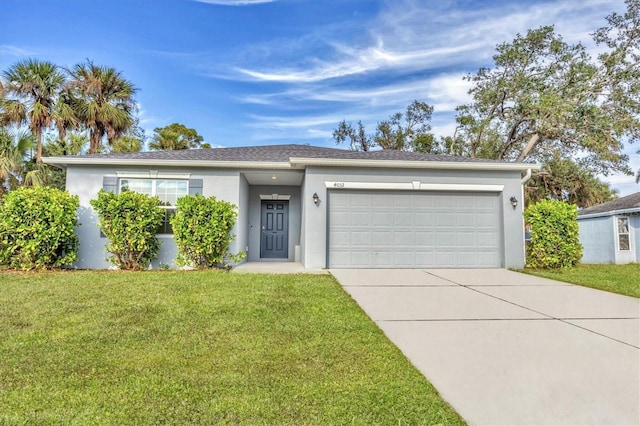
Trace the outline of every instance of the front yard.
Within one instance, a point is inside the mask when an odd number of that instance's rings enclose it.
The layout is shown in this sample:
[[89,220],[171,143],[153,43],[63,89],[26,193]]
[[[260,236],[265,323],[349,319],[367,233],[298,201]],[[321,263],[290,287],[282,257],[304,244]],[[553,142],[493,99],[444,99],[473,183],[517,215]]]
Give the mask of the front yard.
[[247,275],[210,272],[81,272],[15,273],[3,271],[0,280],[0,424],[411,424],[464,424],[463,420],[439,397],[436,391],[371,322],[330,276],[300,275]]
[[523,272],[547,278],[571,283],[625,295],[640,298],[640,264],[636,263],[635,264],[617,265],[610,264],[596,265],[580,265],[574,268],[551,270],[541,270],[525,269]]

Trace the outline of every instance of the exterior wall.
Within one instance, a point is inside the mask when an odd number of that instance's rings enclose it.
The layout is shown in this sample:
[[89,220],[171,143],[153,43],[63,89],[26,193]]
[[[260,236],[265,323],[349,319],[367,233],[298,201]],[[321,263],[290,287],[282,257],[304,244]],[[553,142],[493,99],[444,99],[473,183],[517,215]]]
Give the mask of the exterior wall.
[[580,242],[583,246],[583,253],[582,262],[587,264],[608,263],[615,263],[616,254],[615,231],[613,217],[608,216],[600,217],[582,219],[578,219],[579,229],[579,236]]
[[[304,238],[302,250],[304,266],[309,269],[326,268],[327,240],[327,216],[328,210],[326,181],[343,182],[377,182],[409,183],[416,181],[426,184],[474,184],[505,185],[501,198],[503,222],[503,239],[504,257],[503,266],[509,268],[520,268],[524,266],[524,224],[522,212],[522,196],[521,175],[519,171],[410,170],[384,169],[348,169],[324,167],[307,167],[302,197],[305,214],[302,225]],[[519,202],[517,208],[513,209],[508,199],[515,195]],[[312,193],[317,193],[320,198],[319,206],[314,206],[312,199]]]
[[623,264],[636,262],[640,261],[640,216],[628,216],[630,228],[630,250],[625,251],[618,250],[617,218],[620,217],[614,215],[589,218],[579,220],[580,241],[584,248],[582,262],[588,264],[597,264],[608,263]]
[[[235,232],[236,236],[235,240],[236,246],[236,250],[231,253],[236,253],[243,250],[248,255],[247,251],[249,244],[249,185],[245,177],[241,174],[239,178],[239,193],[237,207],[238,205],[238,214]],[[247,261],[247,257],[239,263]]]
[[631,231],[635,238],[635,258],[634,262],[640,262],[640,215],[630,216],[630,221]]
[[[78,215],[81,224],[77,229],[79,240],[79,258],[73,265],[78,268],[99,269],[115,268],[106,259],[108,255],[104,248],[107,242],[106,238],[100,236],[100,232],[97,223],[97,216],[90,204],[90,200],[96,198],[98,193],[102,186],[104,176],[116,176],[116,173],[148,173],[150,169],[139,167],[120,167],[116,169],[104,167],[90,167],[74,166],[67,169],[66,189],[72,194],[78,195],[80,204]],[[203,179],[203,195],[207,197],[213,195],[217,198],[229,201],[240,206],[240,172],[231,170],[188,170],[176,168],[157,168],[157,173],[178,174],[188,174],[191,179]],[[157,268],[164,264],[176,268],[174,262],[177,250],[172,236],[158,236],[162,243],[158,258],[152,263],[151,268]],[[233,253],[245,248],[241,246],[243,235],[239,229],[240,219],[233,230],[236,235],[241,234],[231,245],[230,249]]]
[[[301,208],[300,187],[294,186],[250,186],[248,196],[248,222],[247,226],[248,234],[248,242],[247,261],[260,261],[261,221],[261,202],[260,195],[269,195],[273,194],[290,195],[288,216],[289,220],[288,239],[288,261],[294,261],[296,248],[300,243],[301,217],[302,217]],[[275,259],[267,259],[271,262]]]
[[[239,207],[238,221],[233,232],[236,236],[230,247],[231,252],[247,251],[247,261],[260,261],[260,216],[261,205],[260,194],[271,194],[290,195],[289,206],[289,240],[288,261],[296,261],[296,246],[300,247],[300,260],[307,269],[321,269],[326,267],[327,243],[327,216],[328,210],[326,181],[410,183],[416,181],[426,184],[472,184],[504,185],[501,201],[503,224],[503,267],[519,268],[524,266],[524,235],[523,228],[521,175],[519,171],[485,171],[397,169],[352,169],[328,167],[307,167],[302,186],[251,186],[239,170],[214,169],[154,168],[160,174],[179,174],[188,175],[190,179],[203,179],[203,196],[211,196],[231,202]],[[89,203],[102,187],[103,176],[114,176],[118,173],[150,173],[149,168],[120,166],[116,168],[104,167],[70,166],[67,171],[67,189],[80,197],[79,219],[82,225],[77,230],[80,241],[79,258],[75,266],[81,268],[114,268],[106,259],[107,255],[104,249],[107,240],[100,237],[96,215]],[[162,246],[158,259],[152,264],[153,269],[164,265],[175,267],[176,248],[172,236],[161,236]],[[517,208],[513,210],[508,199],[515,195],[519,201]],[[316,207],[311,197],[315,192],[319,195],[320,201]]]

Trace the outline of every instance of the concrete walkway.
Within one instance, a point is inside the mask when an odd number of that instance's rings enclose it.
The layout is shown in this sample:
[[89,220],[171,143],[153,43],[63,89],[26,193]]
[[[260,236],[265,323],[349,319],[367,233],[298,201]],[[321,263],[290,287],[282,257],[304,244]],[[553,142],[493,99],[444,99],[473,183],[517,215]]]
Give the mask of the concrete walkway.
[[614,425],[640,425],[640,303],[638,299],[539,278],[501,269],[487,270],[377,270],[330,270],[345,289],[410,360],[469,423],[481,425]]
[[275,274],[328,274],[328,271],[324,269],[318,270],[311,270],[305,269],[301,263],[297,262],[285,262],[282,261],[278,262],[245,262],[233,268],[231,272],[242,273],[252,273]]

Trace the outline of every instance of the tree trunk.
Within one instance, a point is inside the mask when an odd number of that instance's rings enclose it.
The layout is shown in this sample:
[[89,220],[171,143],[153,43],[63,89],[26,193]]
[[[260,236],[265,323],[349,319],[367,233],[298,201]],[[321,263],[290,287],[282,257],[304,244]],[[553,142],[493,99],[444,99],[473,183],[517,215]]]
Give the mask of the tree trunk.
[[41,163],[42,157],[42,129],[43,128],[39,127],[35,129],[37,142],[36,153],[36,163]]
[[532,135],[527,144],[516,160],[518,162],[523,162],[535,146],[539,140],[540,139],[539,134],[535,133],[537,134]]
[[97,152],[98,146],[100,139],[96,130],[92,130],[90,133],[90,145],[89,154],[94,154]]

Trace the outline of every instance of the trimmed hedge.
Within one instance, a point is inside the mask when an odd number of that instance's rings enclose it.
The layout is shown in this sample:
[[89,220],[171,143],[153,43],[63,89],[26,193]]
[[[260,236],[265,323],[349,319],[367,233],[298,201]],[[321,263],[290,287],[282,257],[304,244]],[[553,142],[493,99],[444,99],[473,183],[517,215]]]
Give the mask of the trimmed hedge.
[[531,240],[527,252],[527,266],[534,268],[561,268],[575,266],[580,263],[583,248],[579,241],[579,229],[577,219],[578,214],[577,207],[560,201],[550,200],[544,200],[528,207],[524,212],[525,220],[530,227]]
[[219,267],[225,267],[227,261],[238,261],[244,257],[244,253],[234,254],[228,253],[231,242],[235,237],[232,232],[237,216],[237,206],[227,201],[218,200],[213,196],[207,198],[199,194],[193,196],[187,196],[177,199],[177,213],[170,219],[174,234],[175,241],[178,248],[178,256],[176,263],[183,266],[190,266],[200,269]]
[[20,188],[7,194],[0,205],[0,264],[27,270],[34,269],[46,269],[68,265],[77,259],[78,237],[74,228],[79,225],[77,218],[77,210],[79,206],[79,199],[65,191],[49,187],[38,187],[36,188]]
[[99,219],[98,224],[102,232],[109,240],[106,250],[113,255],[106,259],[121,269],[130,270],[139,270],[147,268],[151,261],[157,257],[161,241],[155,236],[164,219],[164,210],[160,208],[161,202],[158,198],[130,191],[125,191],[119,194],[102,190],[98,193],[98,198],[90,201],[91,206],[96,210]]

